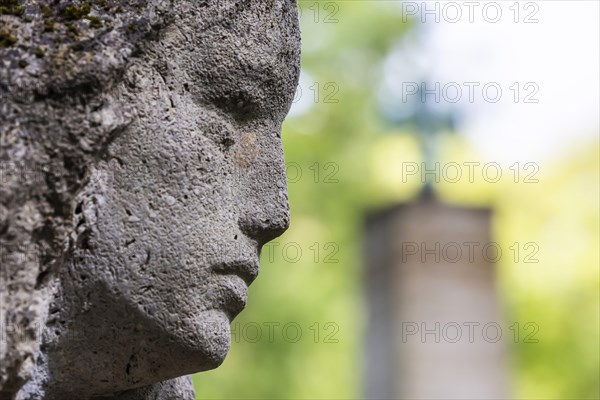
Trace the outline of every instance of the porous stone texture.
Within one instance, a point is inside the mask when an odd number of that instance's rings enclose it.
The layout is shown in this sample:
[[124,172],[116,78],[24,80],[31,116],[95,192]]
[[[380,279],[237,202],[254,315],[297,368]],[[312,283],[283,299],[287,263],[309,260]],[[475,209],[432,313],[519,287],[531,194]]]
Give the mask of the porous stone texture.
[[124,399],[194,399],[193,388],[185,375],[219,366],[229,349],[229,323],[245,306],[248,286],[257,275],[260,246],[283,232],[290,222],[281,141],[281,124],[291,103],[299,75],[299,34],[295,0],[150,0],[44,1],[0,0],[0,239],[2,260],[0,274],[0,400],[119,398]]
[[113,396],[103,397],[96,397],[95,400],[109,400],[117,398],[120,400],[171,400],[175,399],[180,400],[195,400],[195,394],[191,379],[188,375],[145,387],[126,391]]

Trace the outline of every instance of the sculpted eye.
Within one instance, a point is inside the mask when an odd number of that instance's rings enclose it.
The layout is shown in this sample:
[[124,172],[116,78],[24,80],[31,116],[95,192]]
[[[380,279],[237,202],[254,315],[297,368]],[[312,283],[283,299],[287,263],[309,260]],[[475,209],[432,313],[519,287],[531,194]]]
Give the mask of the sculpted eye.
[[236,128],[232,123],[232,117],[228,114],[224,116],[222,110],[218,110],[213,107],[203,107],[202,110],[204,117],[198,125],[198,131],[222,151],[227,151],[236,144],[239,135]]
[[237,121],[245,121],[257,117],[257,114],[260,107],[255,98],[245,90],[237,90],[225,94],[213,99],[213,104],[221,110],[233,116]]

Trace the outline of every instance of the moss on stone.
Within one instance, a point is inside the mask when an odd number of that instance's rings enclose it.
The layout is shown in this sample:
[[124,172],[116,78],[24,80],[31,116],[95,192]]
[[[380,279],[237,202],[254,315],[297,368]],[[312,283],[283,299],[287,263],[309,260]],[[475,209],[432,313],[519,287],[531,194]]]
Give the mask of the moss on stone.
[[69,5],[65,8],[63,13],[64,17],[68,20],[79,20],[83,18],[89,14],[91,10],[91,6],[87,1],[79,5]]
[[4,32],[0,32],[0,48],[7,48],[13,46],[17,41],[17,39],[8,33]]
[[51,8],[46,4],[42,4],[44,3],[40,4],[40,8],[43,18],[45,19],[53,17],[53,13]]
[[54,32],[55,28],[55,21],[52,19],[45,19],[43,23],[45,32]]
[[79,34],[79,31],[76,25],[71,23],[68,23],[66,24],[67,30],[70,34],[71,33],[76,36]]
[[111,7],[110,3],[106,0],[98,0],[97,2],[99,6],[103,8],[105,11],[109,11]]
[[90,22],[90,27],[95,28],[101,28],[102,26],[102,22],[99,17],[95,16],[90,16],[86,17]]
[[19,0],[0,0],[0,15],[14,15],[19,16],[23,14],[25,10],[25,6],[21,5]]

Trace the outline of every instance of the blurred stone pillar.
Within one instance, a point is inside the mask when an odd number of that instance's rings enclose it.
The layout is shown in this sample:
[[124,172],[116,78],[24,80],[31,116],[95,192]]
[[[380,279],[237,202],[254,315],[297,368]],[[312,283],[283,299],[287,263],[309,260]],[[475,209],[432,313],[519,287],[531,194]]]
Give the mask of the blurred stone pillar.
[[495,261],[500,257],[498,245],[490,238],[491,210],[452,206],[441,203],[430,198],[423,198],[417,201],[373,214],[367,219],[366,234],[366,291],[368,315],[366,354],[365,393],[367,398],[424,399],[496,399],[508,397],[505,356],[506,338],[512,334],[501,318],[496,290]]

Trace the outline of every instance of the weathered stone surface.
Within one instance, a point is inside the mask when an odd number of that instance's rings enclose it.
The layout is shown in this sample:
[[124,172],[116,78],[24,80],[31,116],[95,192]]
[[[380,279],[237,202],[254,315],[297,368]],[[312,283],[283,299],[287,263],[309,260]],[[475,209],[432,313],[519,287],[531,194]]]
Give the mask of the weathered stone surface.
[[36,1],[0,0],[0,155],[1,168],[0,235],[2,258],[0,274],[0,399],[84,399],[96,396],[129,399],[155,399],[194,398],[189,379],[176,377],[219,366],[229,347],[229,322],[245,306],[247,287],[258,274],[258,253],[262,244],[286,230],[289,218],[280,133],[282,121],[290,105],[299,74],[299,36],[295,1],[174,0]]
[[180,400],[195,400],[195,393],[190,376],[186,376],[162,382],[141,388],[129,390],[109,397],[98,397],[97,400],[109,400],[117,398],[120,400],[171,400],[175,399]]

